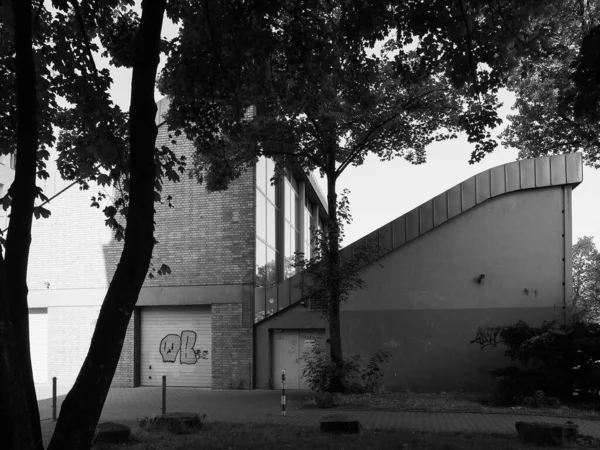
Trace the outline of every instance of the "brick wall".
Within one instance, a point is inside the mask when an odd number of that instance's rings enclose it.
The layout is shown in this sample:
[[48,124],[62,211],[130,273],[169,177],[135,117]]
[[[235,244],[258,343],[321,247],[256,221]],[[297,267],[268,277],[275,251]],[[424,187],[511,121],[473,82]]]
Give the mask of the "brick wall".
[[49,341],[48,350],[49,377],[57,377],[58,384],[68,384],[74,382],[86,357],[99,312],[100,307],[92,306],[84,307],[48,307],[48,337]]
[[[225,191],[218,193],[210,193],[194,179],[189,178],[187,172],[181,175],[181,183],[166,183],[162,195],[163,200],[170,194],[173,198],[173,209],[166,203],[156,205],[156,237],[159,242],[155,247],[153,261],[157,269],[163,262],[172,269],[172,274],[146,281],[145,286],[201,285],[254,283],[255,247],[255,197],[254,190],[255,176],[252,170],[244,174]],[[170,145],[178,154],[185,155],[190,166],[192,162],[192,143],[180,136],[176,146]],[[170,141],[164,124],[159,130],[157,146]]]
[[212,389],[250,389],[253,385],[252,375],[253,343],[253,327],[243,327],[242,312],[242,304],[212,304],[212,345],[213,349],[212,360]]
[[[250,170],[233,182],[227,191],[212,194],[187,175],[192,162],[193,145],[183,137],[177,138],[177,145],[170,144],[169,136],[164,125],[159,128],[157,146],[168,143],[176,153],[186,156],[189,165],[178,184],[166,181],[162,193],[163,204],[156,204],[156,238],[159,242],[154,249],[153,262],[157,270],[164,263],[171,268],[172,274],[145,280],[145,286],[163,286],[241,284],[254,282],[255,244],[255,231],[254,170]],[[91,184],[89,190],[82,191],[75,185],[50,202],[51,217],[34,221],[28,281],[30,289],[48,289],[107,288],[119,260],[123,243],[114,240],[112,231],[104,224],[105,217],[101,209],[90,208],[90,198],[101,190],[113,197],[113,191]],[[53,172],[53,177],[39,183],[49,197],[69,185]],[[166,201],[168,195],[173,197],[171,209]]]
[[130,320],[124,341],[119,362],[114,375],[111,387],[134,387],[138,384],[139,358],[139,332],[140,328],[139,317],[139,308],[136,309]]
[[[188,176],[189,166],[178,184],[166,181],[162,192],[163,204],[156,204],[156,237],[159,242],[154,249],[153,263],[157,270],[164,263],[173,270],[170,275],[146,279],[144,286],[252,285],[254,281],[255,249],[255,174],[253,169],[245,173],[224,192],[211,193]],[[115,241],[113,233],[104,223],[103,204],[100,209],[90,207],[90,198],[101,190],[113,195],[111,190],[91,184],[89,190],[81,191],[77,185],[66,190],[50,203],[51,217],[34,221],[28,280],[30,290],[107,289],[119,260],[123,243]],[[49,308],[49,375],[74,381],[87,350],[100,306],[88,308],[78,307]],[[215,327],[218,339],[213,342],[213,351],[225,358],[215,366],[219,373],[215,387],[230,387],[231,383],[242,383],[245,388],[251,387],[252,359],[252,327],[242,328],[242,303],[235,305],[225,305],[228,311],[221,314],[219,305],[215,305],[216,320],[223,325]],[[139,335],[135,335],[135,317],[124,341],[123,353],[112,386],[132,386],[136,381],[136,353],[135,346],[139,346]],[[159,128],[157,147],[167,142],[175,152],[186,157],[191,166],[193,144],[181,136],[173,146],[164,125]],[[51,179],[39,182],[48,197],[59,192],[70,184],[60,179],[50,166]],[[171,209],[166,201],[168,195],[173,197]]]
[[[113,235],[110,229],[104,225],[105,216],[100,209],[90,207],[90,198],[102,189],[95,186],[86,191],[81,191],[76,184],[62,193],[45,207],[51,211],[50,218],[34,220],[32,228],[32,241],[28,272],[28,284],[30,289],[63,289],[106,288],[112,277],[112,271],[108,273],[104,256],[104,249],[113,241]],[[48,181],[37,180],[48,197],[71,184],[57,178],[56,172]]]

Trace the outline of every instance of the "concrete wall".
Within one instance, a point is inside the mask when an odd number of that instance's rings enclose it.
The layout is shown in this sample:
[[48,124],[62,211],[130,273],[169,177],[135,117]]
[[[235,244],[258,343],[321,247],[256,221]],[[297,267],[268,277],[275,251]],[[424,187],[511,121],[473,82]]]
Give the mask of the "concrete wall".
[[[354,293],[342,309],[342,336],[344,353],[359,354],[366,360],[377,348],[392,351],[392,361],[385,369],[384,386],[391,390],[410,389],[418,391],[434,391],[458,389],[488,390],[493,382],[488,370],[508,364],[499,348],[482,350],[475,344],[470,344],[479,328],[509,324],[521,319],[533,324],[546,320],[563,320],[569,306],[564,292],[570,292],[571,278],[564,276],[571,257],[564,242],[570,242],[570,214],[565,214],[565,203],[570,201],[571,186],[558,186],[510,193],[489,199],[386,254],[375,264],[368,267],[362,276],[368,285],[365,290]],[[311,328],[321,326],[319,314],[296,305],[256,325],[256,387],[268,387],[268,328]],[[485,275],[480,284],[476,281],[480,274]]]

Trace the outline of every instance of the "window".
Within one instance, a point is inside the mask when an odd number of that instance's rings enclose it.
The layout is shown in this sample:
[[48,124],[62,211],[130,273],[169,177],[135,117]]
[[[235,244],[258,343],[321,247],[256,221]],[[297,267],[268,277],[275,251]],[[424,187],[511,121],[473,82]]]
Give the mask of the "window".
[[271,183],[271,179],[274,175],[274,162],[263,157],[259,160],[256,170],[256,279],[257,285],[263,287],[276,284],[278,279],[277,274],[277,264],[276,235],[277,213],[278,209],[276,204],[275,187]]
[[297,274],[295,258],[297,252],[303,252],[306,259],[314,256],[311,226],[321,224],[317,217],[313,217],[314,204],[300,194],[303,190],[290,171],[275,183],[271,181],[275,175],[275,162],[262,156],[256,164],[256,219],[255,314],[255,323],[269,316],[286,305],[280,305],[278,298],[279,283]]
[[313,222],[313,218],[312,214],[313,206],[311,202],[306,197],[305,201],[304,212],[304,231],[303,242],[304,246],[303,250],[304,254],[304,258],[307,260],[313,256],[311,251],[312,247],[312,238],[311,227]]
[[295,260],[295,254],[299,249],[299,226],[298,219],[299,215],[298,211],[299,205],[298,183],[290,173],[285,179],[284,188],[284,207],[285,211],[284,232],[284,269],[283,278],[288,279],[296,273]]

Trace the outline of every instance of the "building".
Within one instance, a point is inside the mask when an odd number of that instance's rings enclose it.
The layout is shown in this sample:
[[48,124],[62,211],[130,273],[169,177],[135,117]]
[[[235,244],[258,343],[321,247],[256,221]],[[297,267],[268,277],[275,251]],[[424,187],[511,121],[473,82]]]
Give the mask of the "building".
[[[275,312],[266,308],[255,312],[255,285],[276,283],[293,274],[289,259],[300,245],[309,242],[309,225],[317,226],[325,215],[321,193],[301,170],[291,168],[283,179],[271,185],[274,167],[271,161],[262,158],[257,165],[231,184],[229,189],[221,193],[208,193],[204,187],[184,174],[180,183],[169,183],[163,188],[162,197],[173,196],[173,209],[166,203],[156,205],[156,237],[159,243],[155,246],[153,264],[158,269],[163,262],[171,267],[171,274],[146,280],[132,318],[113,386],[159,386],[164,374],[170,386],[190,386],[221,389],[234,388],[251,388],[253,384],[253,327],[256,316],[266,316]],[[29,301],[32,323],[32,349],[36,381],[43,382],[56,375],[60,384],[73,382],[85,357],[99,310],[122,249],[105,223],[101,209],[90,208],[91,196],[104,189],[97,186],[81,192],[76,184],[50,202],[51,218],[35,221],[29,271]],[[157,121],[160,125],[157,147],[172,140],[160,118],[169,104],[164,100],[158,103]],[[42,186],[49,196],[70,186],[59,178],[51,177]],[[182,137],[172,149],[191,160],[192,144]]]
[[[342,250],[347,259],[368,242],[378,245],[379,264],[365,268],[366,290],[354,293],[342,310],[343,351],[365,357],[377,349],[391,350],[392,357],[383,381],[387,389],[446,390],[455,388],[486,389],[491,381],[487,371],[502,364],[501,350],[482,352],[471,343],[480,328],[523,320],[568,319],[571,296],[571,190],[583,180],[581,155],[571,154],[516,162],[490,169],[458,185]],[[299,283],[304,275],[295,273],[289,259],[297,249],[311,253],[309,226],[321,227],[327,216],[324,199],[316,183],[297,168],[290,168],[285,176],[272,184],[273,163],[264,159],[241,176],[226,192],[210,193],[185,175],[179,183],[166,185],[162,197],[173,196],[173,209],[166,203],[157,205],[154,265],[169,264],[172,274],[146,280],[128,331],[113,386],[159,386],[164,374],[169,385],[219,389],[277,388],[280,370],[285,369],[289,388],[303,388],[301,355],[318,341],[325,345],[328,336],[320,312],[305,301]],[[51,218],[35,220],[28,278],[32,356],[36,382],[45,383],[55,375],[61,385],[73,382],[85,357],[102,300],[120,256],[121,244],[115,241],[101,210],[90,207],[90,197],[103,188],[96,186],[85,192],[53,175],[42,187],[48,196],[64,191],[50,202]],[[172,141],[161,118],[169,103],[164,99],[158,103],[158,145]],[[180,154],[191,155],[193,145],[180,137],[175,148]]]
[[[500,347],[482,351],[475,341],[486,328],[513,324],[520,320],[533,324],[554,320],[561,324],[569,320],[572,306],[571,192],[583,179],[581,154],[569,154],[513,162],[484,171],[446,191],[342,250],[342,255],[348,259],[371,242],[378,247],[378,264],[368,266],[362,276],[368,286],[352,294],[341,310],[342,346],[345,353],[361,355],[364,361],[377,349],[391,351],[391,359],[382,382],[387,389],[431,392],[455,390],[487,391],[494,385],[489,370],[511,364]],[[257,388],[280,387],[280,370],[286,370],[286,387],[306,387],[302,378],[302,352],[314,345],[316,340],[326,341],[325,326],[318,311],[311,311],[305,302],[295,301],[293,305],[258,323],[255,327],[255,384]],[[302,273],[279,285],[280,303],[303,298],[297,287]]]

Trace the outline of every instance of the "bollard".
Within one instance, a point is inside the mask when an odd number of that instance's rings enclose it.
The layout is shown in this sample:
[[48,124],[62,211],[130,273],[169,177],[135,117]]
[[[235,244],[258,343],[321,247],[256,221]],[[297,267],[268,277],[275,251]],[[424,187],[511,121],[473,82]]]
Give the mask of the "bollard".
[[166,413],[166,376],[163,375],[162,378],[162,414],[165,415]]
[[52,420],[55,421],[57,420],[57,378],[53,376],[52,381]]
[[282,416],[286,416],[286,402],[285,381],[285,370],[282,370],[281,375],[281,387],[282,391],[281,396],[281,414]]

